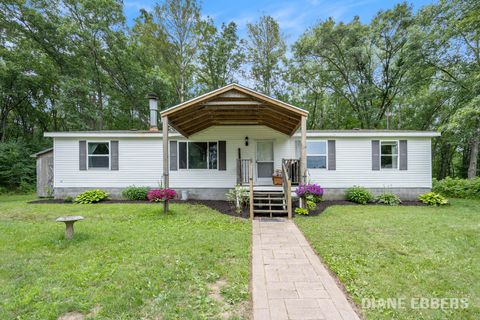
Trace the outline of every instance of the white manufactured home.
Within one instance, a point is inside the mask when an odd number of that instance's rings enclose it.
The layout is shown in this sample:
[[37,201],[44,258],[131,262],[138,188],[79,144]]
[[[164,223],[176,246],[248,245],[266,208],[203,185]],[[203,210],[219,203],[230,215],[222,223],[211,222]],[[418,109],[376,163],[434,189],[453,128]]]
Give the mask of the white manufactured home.
[[53,185],[55,197],[61,198],[67,195],[75,195],[87,189],[102,188],[114,196],[120,195],[123,188],[131,185],[157,187],[162,183],[179,191],[188,190],[190,199],[224,199],[226,192],[237,184],[247,185],[251,182],[255,188],[269,189],[272,185],[272,176],[276,170],[282,171],[284,183],[296,184],[304,182],[318,183],[325,188],[325,198],[342,198],[346,188],[357,185],[371,189],[375,193],[387,191],[396,193],[405,199],[411,199],[431,188],[432,179],[431,148],[431,138],[440,135],[435,132],[371,130],[330,130],[310,131],[306,130],[307,111],[272,98],[237,84],[232,84],[160,112],[163,131],[157,130],[157,101],[154,95],[150,96],[151,129],[147,131],[115,131],[49,132],[45,136],[54,138],[54,174]]

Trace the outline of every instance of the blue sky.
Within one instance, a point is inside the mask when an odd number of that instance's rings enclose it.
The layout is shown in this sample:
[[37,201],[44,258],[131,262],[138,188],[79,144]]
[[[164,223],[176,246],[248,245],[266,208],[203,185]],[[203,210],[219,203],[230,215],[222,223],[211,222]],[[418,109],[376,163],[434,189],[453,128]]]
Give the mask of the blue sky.
[[[334,1],[320,0],[287,1],[283,0],[249,0],[245,1],[237,0],[223,1],[203,0],[201,4],[203,16],[211,16],[218,25],[224,22],[236,21],[240,36],[245,36],[246,24],[257,20],[259,16],[266,14],[274,17],[279,23],[282,31],[287,37],[287,42],[292,43],[308,27],[331,16],[337,21],[348,22],[357,14],[363,22],[369,22],[378,11],[391,8],[401,1],[389,0],[338,0]],[[153,0],[124,0],[126,17],[130,25],[141,8],[152,9],[157,1]],[[434,0],[408,0],[416,10],[423,6],[434,2]]]

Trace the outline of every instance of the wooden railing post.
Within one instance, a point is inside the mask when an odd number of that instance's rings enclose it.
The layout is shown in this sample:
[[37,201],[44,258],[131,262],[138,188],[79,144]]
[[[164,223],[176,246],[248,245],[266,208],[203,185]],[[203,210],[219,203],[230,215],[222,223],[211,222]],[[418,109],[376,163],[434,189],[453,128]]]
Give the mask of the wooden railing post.
[[[169,154],[168,150],[169,146],[169,141],[168,136],[169,134],[168,129],[169,121],[167,116],[162,117],[162,127],[163,135],[162,133],[163,149],[163,187],[165,188],[169,188]],[[169,204],[167,199],[164,202],[164,214],[168,213],[169,208]]]
[[287,202],[287,206],[288,218],[291,219],[292,217],[292,206],[291,189],[291,180],[289,179],[287,183]]
[[292,210],[291,189],[291,182],[292,184],[291,178],[287,164],[289,162],[284,160],[283,162],[282,160],[282,178],[284,194],[286,203],[287,209],[288,218],[291,219],[292,217]]
[[250,195],[249,199],[250,213],[250,219],[253,220],[254,216],[254,202],[253,195],[254,197],[253,186],[253,163],[254,162],[250,161],[249,166],[249,187]]

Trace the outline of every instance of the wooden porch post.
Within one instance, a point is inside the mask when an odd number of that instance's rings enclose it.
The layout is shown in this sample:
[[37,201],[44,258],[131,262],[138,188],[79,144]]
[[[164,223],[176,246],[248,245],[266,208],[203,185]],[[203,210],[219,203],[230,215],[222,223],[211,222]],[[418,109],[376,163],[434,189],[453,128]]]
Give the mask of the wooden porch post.
[[[163,145],[163,180],[164,188],[169,188],[169,156],[168,149],[169,145],[168,136],[168,116],[163,116],[162,119],[162,127],[163,133],[162,137]],[[165,201],[164,202],[164,213],[167,213],[169,205],[167,200]]]
[[301,147],[300,168],[300,182],[302,183],[306,183],[306,133],[307,117],[302,115],[301,120]]
[[253,220],[254,216],[254,201],[253,196],[254,198],[253,183],[253,165],[252,161],[250,161],[249,166],[249,207],[250,219]]

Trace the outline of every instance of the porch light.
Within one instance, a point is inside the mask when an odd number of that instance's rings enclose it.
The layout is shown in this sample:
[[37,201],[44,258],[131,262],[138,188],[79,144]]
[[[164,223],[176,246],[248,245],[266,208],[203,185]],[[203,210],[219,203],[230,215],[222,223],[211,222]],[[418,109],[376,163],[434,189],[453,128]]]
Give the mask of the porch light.
[[249,143],[249,139],[247,135],[245,138],[245,146],[248,146]]

